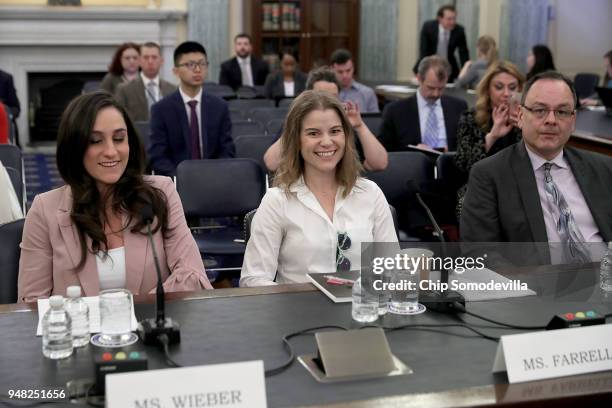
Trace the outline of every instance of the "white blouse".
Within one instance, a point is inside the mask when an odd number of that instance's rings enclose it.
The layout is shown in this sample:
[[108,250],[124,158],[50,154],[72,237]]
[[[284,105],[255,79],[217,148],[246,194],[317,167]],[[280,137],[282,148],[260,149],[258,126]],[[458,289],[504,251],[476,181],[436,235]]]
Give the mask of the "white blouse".
[[380,188],[370,180],[359,178],[355,186],[346,198],[342,197],[343,188],[338,189],[336,196],[332,223],[312,192],[308,188],[302,178],[292,185],[288,194],[282,189],[277,187],[269,189],[263,199],[254,217],[251,228],[251,236],[247,245],[241,273],[240,286],[259,286],[303,282],[307,282],[306,273],[331,273],[336,271],[337,233],[347,233],[351,241],[351,247],[342,253],[350,260],[352,270],[359,269],[361,257],[360,248],[362,242],[398,242],[389,206]]
[[104,253],[100,250],[96,255],[96,261],[99,278],[99,284],[100,290],[122,288],[126,288],[126,274],[125,251],[125,246],[108,250],[108,256],[104,257]]

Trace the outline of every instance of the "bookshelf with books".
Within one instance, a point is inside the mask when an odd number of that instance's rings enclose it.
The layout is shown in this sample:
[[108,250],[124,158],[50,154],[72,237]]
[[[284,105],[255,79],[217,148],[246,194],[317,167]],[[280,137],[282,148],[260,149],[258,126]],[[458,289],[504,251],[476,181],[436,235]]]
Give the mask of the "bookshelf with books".
[[252,35],[254,53],[260,55],[271,64],[272,71],[278,67],[278,54],[284,47],[293,47],[299,55],[301,71],[308,72],[312,67],[328,63],[329,56],[337,48],[347,48],[353,53],[355,62],[359,60],[357,56],[359,32],[359,0],[243,0],[243,9],[245,13],[245,30]]

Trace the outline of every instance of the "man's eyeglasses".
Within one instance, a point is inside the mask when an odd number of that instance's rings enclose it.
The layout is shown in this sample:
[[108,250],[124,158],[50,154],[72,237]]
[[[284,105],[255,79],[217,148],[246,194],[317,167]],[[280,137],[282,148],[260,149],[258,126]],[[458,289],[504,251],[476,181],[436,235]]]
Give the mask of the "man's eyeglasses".
[[208,62],[204,61],[194,62],[196,61],[190,61],[181,64],[177,64],[177,67],[181,67],[183,66],[187,68],[192,71],[194,71],[197,66],[201,70],[208,66]]
[[351,246],[351,242],[350,238],[346,232],[339,233],[337,235],[337,243],[336,264],[336,268],[337,272],[344,271],[349,271],[351,267],[351,263],[349,259],[344,255],[344,251],[348,250]]
[[575,114],[575,110],[563,109],[551,109],[540,107],[532,108],[522,105],[523,109],[524,108],[532,114],[538,119],[543,119],[547,117],[552,110],[557,120],[567,120],[571,118]]

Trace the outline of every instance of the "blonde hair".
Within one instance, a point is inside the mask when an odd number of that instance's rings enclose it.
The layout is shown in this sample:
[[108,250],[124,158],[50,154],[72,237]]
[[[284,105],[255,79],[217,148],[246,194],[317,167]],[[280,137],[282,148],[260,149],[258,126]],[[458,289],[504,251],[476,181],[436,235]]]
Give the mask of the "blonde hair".
[[525,77],[515,65],[508,61],[500,60],[493,63],[485,73],[483,77],[479,83],[476,91],[477,95],[477,100],[475,106],[475,120],[478,126],[485,132],[489,130],[492,112],[491,100],[489,92],[491,80],[500,73],[506,73],[514,77],[518,80],[519,87],[519,91],[521,90],[525,81]]
[[494,38],[488,35],[484,35],[479,37],[477,41],[477,48],[480,53],[484,56],[486,61],[488,66],[498,59],[498,54],[496,46],[496,42]]
[[345,136],[345,144],[344,155],[336,167],[336,181],[344,187],[343,197],[347,196],[355,185],[362,168],[357,155],[354,140],[355,136],[349,120],[340,101],[335,97],[326,92],[308,90],[300,94],[292,103],[284,123],[283,132],[281,139],[281,162],[277,173],[274,179],[274,185],[283,188],[287,193],[291,185],[297,181],[304,173],[304,160],[301,154],[301,136],[304,117],[314,110],[334,110],[339,116]]

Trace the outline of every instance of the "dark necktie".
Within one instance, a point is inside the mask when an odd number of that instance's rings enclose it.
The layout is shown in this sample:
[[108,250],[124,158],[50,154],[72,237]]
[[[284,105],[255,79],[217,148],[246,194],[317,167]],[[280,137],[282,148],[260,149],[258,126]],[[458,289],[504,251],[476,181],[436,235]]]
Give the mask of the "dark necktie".
[[199,126],[197,113],[196,108],[198,101],[196,100],[192,100],[187,103],[190,107],[190,122],[191,144],[191,159],[194,160],[201,159],[199,140]]
[[553,164],[549,162],[544,164],[544,173],[545,189],[550,201],[553,204],[554,216],[557,220],[556,224],[558,232],[564,247],[565,262],[572,263],[590,262],[589,252],[585,245],[583,236],[576,224],[575,220],[563,195],[554,181],[550,171]]

